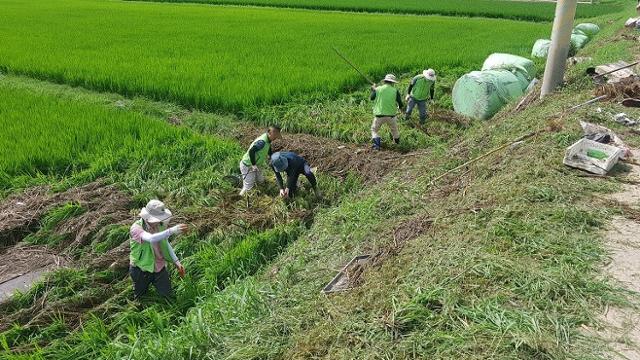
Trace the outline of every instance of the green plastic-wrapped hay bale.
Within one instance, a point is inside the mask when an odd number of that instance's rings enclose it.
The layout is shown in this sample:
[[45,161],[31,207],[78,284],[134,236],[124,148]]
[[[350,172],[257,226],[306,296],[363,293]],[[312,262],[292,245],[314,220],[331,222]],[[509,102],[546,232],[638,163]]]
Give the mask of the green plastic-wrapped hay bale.
[[573,47],[577,50],[582,49],[589,41],[589,37],[585,35],[575,33],[571,35],[571,40],[570,40]]
[[574,27],[574,30],[582,32],[582,33],[590,38],[590,39],[600,32],[600,29],[598,25],[591,23],[580,23]]
[[459,79],[455,83],[452,94],[454,108],[456,112],[474,119],[480,119],[485,120],[490,118],[498,112],[504,105],[517,99],[524,94],[524,90],[528,84],[523,78],[520,78],[507,70],[486,70],[484,71],[475,71],[464,75]]
[[538,39],[534,44],[531,54],[532,57],[545,58],[547,57],[551,43],[551,40],[547,39]]
[[528,78],[530,80],[534,78],[536,70],[533,61],[523,57],[515,55],[499,53],[493,53],[484,62],[481,70],[499,70],[501,69],[513,71],[517,70],[524,73]]

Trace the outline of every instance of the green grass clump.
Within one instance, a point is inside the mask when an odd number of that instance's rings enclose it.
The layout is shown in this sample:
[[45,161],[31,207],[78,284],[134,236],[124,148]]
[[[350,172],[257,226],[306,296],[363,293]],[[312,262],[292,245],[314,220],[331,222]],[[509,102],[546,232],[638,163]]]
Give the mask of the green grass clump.
[[54,246],[59,244],[65,240],[65,234],[55,233],[55,228],[64,221],[81,215],[87,210],[78,203],[70,202],[52,209],[44,215],[40,223],[40,227],[36,233],[29,234],[24,240],[25,243],[36,245],[45,245],[43,244]]
[[44,216],[42,220],[40,229],[44,231],[51,231],[59,224],[63,221],[83,214],[86,210],[81,204],[73,202],[69,202],[55,208],[51,210]]
[[[494,0],[345,0],[192,0],[148,0],[162,2],[183,2],[217,4],[225,4],[279,7],[362,12],[375,12],[413,14],[435,14],[451,16],[503,18],[534,21],[552,21],[555,13],[555,3]],[[591,4],[578,4],[576,18],[589,18],[622,10],[621,2],[617,0],[606,0]]]
[[362,85],[364,81],[333,52],[332,45],[340,49],[374,79],[379,80],[386,73],[429,67],[439,69],[450,67],[478,68],[486,57],[494,51],[526,55],[536,38],[548,35],[551,25],[492,19],[465,19],[462,27],[458,19],[432,16],[422,17],[373,14],[321,13],[295,10],[216,7],[200,5],[66,0],[62,1],[13,1],[2,4],[6,19],[0,25],[0,35],[5,40],[0,52],[0,67],[4,70],[58,82],[128,95],[142,95],[204,109],[240,111],[244,106],[283,102],[293,95],[314,92],[337,96],[342,90]]
[[130,239],[130,232],[129,226],[123,225],[108,225],[105,234],[104,239],[95,239],[100,241],[95,244],[92,248],[98,253],[104,253],[114,248]]
[[215,284],[221,286],[233,280],[255,272],[261,265],[267,262],[282,251],[287,244],[297,237],[299,230],[297,226],[287,225],[289,226],[282,226],[263,232],[258,232],[250,234],[244,237],[230,249],[224,252],[222,256],[214,262],[209,264],[204,263],[199,265],[204,267],[204,277],[209,287]]

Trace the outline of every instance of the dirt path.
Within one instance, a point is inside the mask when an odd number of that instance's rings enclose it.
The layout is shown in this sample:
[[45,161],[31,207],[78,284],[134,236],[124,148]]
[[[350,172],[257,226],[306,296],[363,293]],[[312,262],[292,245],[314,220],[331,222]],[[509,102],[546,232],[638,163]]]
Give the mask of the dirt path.
[[[612,222],[606,234],[606,245],[610,254],[611,261],[605,268],[606,272],[628,290],[640,294],[640,223],[623,217],[616,217]],[[640,312],[633,308],[624,308],[612,307],[606,309],[601,319],[605,326],[599,331],[599,335],[603,338],[613,351],[611,355],[612,359],[623,359],[640,360]],[[640,186],[630,185],[624,185],[623,191],[611,196],[611,198],[625,205],[635,208],[640,207]],[[640,166],[632,165],[629,177],[640,181]],[[640,153],[634,150],[634,155],[637,159]]]

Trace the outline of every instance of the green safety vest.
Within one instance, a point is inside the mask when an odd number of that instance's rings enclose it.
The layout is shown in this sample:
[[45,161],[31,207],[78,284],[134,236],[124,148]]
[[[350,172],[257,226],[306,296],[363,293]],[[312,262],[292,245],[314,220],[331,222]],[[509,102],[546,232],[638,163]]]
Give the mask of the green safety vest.
[[268,133],[264,133],[253,141],[249,148],[242,158],[242,162],[247,166],[252,166],[250,158],[249,151],[257,141],[261,140],[265,142],[265,146],[260,150],[256,154],[256,165],[265,164],[266,157],[268,156],[270,148],[270,140],[268,136]]
[[[153,246],[151,243],[144,241],[141,243],[131,238],[130,243],[130,263],[138,267],[144,271],[153,273],[155,270],[155,255],[153,250]],[[168,247],[168,240],[165,239],[159,242],[161,251],[164,258],[167,262],[172,262]],[[134,223],[143,226],[143,220],[141,219]],[[161,225],[159,230],[164,231],[165,227]]]
[[390,84],[385,84],[376,88],[376,98],[374,99],[374,103],[373,112],[375,116],[396,116],[398,108],[396,100],[398,90]]
[[434,85],[434,81],[428,80],[423,75],[419,75],[414,78],[415,79],[415,83],[413,87],[411,92],[411,96],[416,100],[420,101],[425,100],[429,97],[431,89]]

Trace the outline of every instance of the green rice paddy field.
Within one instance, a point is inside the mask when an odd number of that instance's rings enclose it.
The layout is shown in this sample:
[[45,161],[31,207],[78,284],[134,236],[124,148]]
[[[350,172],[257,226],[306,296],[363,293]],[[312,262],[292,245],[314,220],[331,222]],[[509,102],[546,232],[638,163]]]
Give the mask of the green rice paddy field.
[[[507,18],[534,21],[549,21],[553,20],[555,4],[550,2],[495,0],[154,0],[156,1],[246,5],[299,8],[364,12],[382,12],[416,14],[434,14],[454,16],[475,17]],[[577,12],[577,18],[587,18],[612,13],[622,9],[620,0],[606,0],[593,4],[579,4]]]
[[428,65],[445,73],[447,68],[477,68],[492,51],[527,55],[536,38],[548,36],[550,25],[506,20],[466,19],[461,23],[457,18],[314,12],[310,11],[255,8],[217,7],[202,5],[69,0],[32,2],[9,0],[2,3],[3,17],[0,28],[3,45],[0,49],[0,67],[8,71],[58,82],[129,95],[143,95],[208,110],[238,111],[249,105],[285,102],[291,95],[314,92],[336,95],[348,88],[363,84],[362,80],[333,53],[332,46],[336,46],[373,77],[379,78],[388,72],[416,70]]

